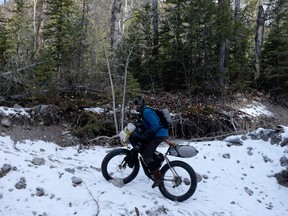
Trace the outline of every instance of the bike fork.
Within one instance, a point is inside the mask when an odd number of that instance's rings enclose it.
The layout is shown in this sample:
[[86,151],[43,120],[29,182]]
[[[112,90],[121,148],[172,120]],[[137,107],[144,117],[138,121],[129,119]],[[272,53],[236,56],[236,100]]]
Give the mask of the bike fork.
[[[177,187],[182,183],[182,179],[178,174],[174,168],[174,166],[173,168],[170,164],[170,162],[168,158],[166,158],[166,161],[169,167],[169,168],[171,171],[174,177],[172,181],[173,182],[174,182],[173,188]],[[165,179],[164,180],[165,182]]]

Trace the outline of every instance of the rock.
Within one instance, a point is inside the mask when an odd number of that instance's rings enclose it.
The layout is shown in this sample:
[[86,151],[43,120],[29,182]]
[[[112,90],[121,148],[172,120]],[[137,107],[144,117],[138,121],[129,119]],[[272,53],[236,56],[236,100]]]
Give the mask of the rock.
[[261,139],[265,141],[269,141],[267,140],[275,134],[275,131],[271,129],[264,129],[262,128],[250,133],[248,133],[248,136],[252,137],[250,138],[256,140],[257,140]]
[[72,179],[73,186],[76,187],[76,186],[81,184],[82,183],[82,179],[78,177],[73,176]]
[[1,124],[6,127],[11,127],[12,123],[11,122],[8,118],[5,118],[1,120]]
[[201,182],[202,180],[202,176],[198,173],[196,173],[196,176],[197,182]]
[[282,139],[281,136],[279,136],[275,134],[272,136],[271,137],[271,141],[270,142],[272,145],[277,144],[279,144],[280,143]]
[[39,158],[35,157],[34,159],[33,157],[32,163],[35,165],[40,165],[38,166],[43,165],[45,164],[45,159],[43,158]]
[[65,168],[64,170],[67,172],[74,174],[75,173],[75,169],[74,168],[70,169],[72,168]]
[[24,108],[22,106],[16,103],[16,104],[13,105],[13,108],[18,109],[16,108],[20,109],[18,108]]
[[281,172],[276,174],[275,176],[277,180],[278,183],[283,186],[288,187],[288,171],[284,170]]
[[0,178],[4,177],[4,176],[12,170],[12,166],[7,164],[4,164],[0,171]]
[[27,185],[26,183],[26,179],[23,177],[21,177],[19,181],[15,184],[15,188],[20,189],[25,189]]
[[228,147],[232,146],[233,145],[239,146],[243,145],[243,143],[239,137],[226,137],[228,138],[224,139],[225,142],[229,142]]
[[9,172],[12,168],[12,166],[8,164],[4,164],[1,169],[3,172]]
[[230,155],[231,154],[227,153],[223,155],[223,158],[228,159],[230,159]]
[[254,195],[253,194],[253,191],[247,187],[244,188],[246,193],[250,196]]
[[242,135],[241,138],[243,140],[247,140],[248,139],[246,135]]
[[204,174],[203,177],[204,179],[208,179],[208,176]]
[[36,190],[36,196],[43,196],[45,193],[44,189],[40,187],[37,187]]
[[288,138],[285,138],[280,144],[281,147],[283,147],[287,145],[288,145]]
[[283,166],[287,166],[288,164],[288,159],[284,156],[280,158],[280,165]]
[[265,163],[269,162],[273,162],[273,160],[272,160],[267,156],[263,156],[264,161]]
[[109,181],[109,182],[113,184],[114,186],[122,188],[120,187],[123,187],[125,185],[122,179],[116,178]]
[[262,131],[261,129],[259,136],[260,134],[261,139],[265,141],[269,141],[267,140],[275,133],[274,130],[270,129],[263,129]]

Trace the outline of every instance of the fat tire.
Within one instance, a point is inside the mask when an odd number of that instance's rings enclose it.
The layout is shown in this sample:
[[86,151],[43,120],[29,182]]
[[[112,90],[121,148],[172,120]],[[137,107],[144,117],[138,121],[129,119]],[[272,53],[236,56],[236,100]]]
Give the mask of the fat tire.
[[[103,158],[101,166],[101,171],[104,178],[108,181],[114,179],[109,173],[109,170],[107,170],[108,165],[111,159],[119,155],[125,155],[129,154],[130,150],[121,148],[113,150],[110,152]],[[135,179],[139,172],[140,167],[139,162],[139,160],[138,159],[135,163],[134,167],[131,169],[131,173],[126,177],[122,179],[124,184],[126,184],[130,182],[134,179]],[[128,169],[130,169],[129,166]]]
[[160,183],[159,188],[160,192],[164,195],[163,196],[171,200],[181,202],[186,200],[190,198],[194,193],[197,187],[197,179],[196,174],[192,167],[188,164],[182,161],[173,161],[168,164],[166,164],[161,168],[161,172],[165,179],[165,174],[170,168],[171,167],[180,167],[184,169],[189,173],[191,181],[190,187],[188,191],[184,194],[180,196],[177,196],[170,193],[166,190],[165,185],[165,181]]

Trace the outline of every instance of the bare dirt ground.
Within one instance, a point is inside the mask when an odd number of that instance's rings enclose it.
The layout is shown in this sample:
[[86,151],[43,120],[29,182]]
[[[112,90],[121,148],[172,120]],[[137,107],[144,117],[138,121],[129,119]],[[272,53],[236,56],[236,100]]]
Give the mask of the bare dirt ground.
[[[26,125],[13,125],[9,127],[6,127],[0,124],[0,136],[10,136],[12,140],[16,141],[33,140],[43,140],[49,142],[53,142],[58,144],[62,146],[69,146],[74,145],[79,143],[79,140],[72,136],[71,133],[70,126],[67,124],[61,124],[49,126],[40,125],[36,126]],[[266,106],[268,110],[274,114],[273,118],[266,122],[262,122],[261,125],[256,125],[256,126],[268,128],[272,128],[278,125],[288,126],[288,109],[284,107],[274,104],[265,99],[256,97],[252,98],[242,97],[242,95],[238,95],[240,96],[230,105],[234,107],[242,107],[255,101],[261,102],[262,104]]]
[[10,136],[11,138],[14,142],[28,140],[42,140],[48,142],[52,142],[60,145],[61,146],[69,146],[77,144],[77,140],[74,136],[73,138],[65,125],[41,126],[23,126],[15,125],[13,126],[8,128],[6,127],[0,126],[1,135]]

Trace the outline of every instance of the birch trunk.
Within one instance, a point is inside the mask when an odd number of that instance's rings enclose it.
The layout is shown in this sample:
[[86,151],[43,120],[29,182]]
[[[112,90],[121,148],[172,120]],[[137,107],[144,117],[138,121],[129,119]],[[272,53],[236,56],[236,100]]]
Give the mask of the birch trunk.
[[77,72],[75,81],[74,81],[76,86],[77,79],[78,81],[82,69],[83,63],[83,56],[85,40],[87,36],[87,30],[88,26],[87,20],[86,18],[88,14],[89,8],[87,0],[83,0],[82,7],[81,27],[81,32],[79,44],[79,50],[77,62]]
[[262,50],[264,31],[265,17],[263,5],[263,1],[261,0],[259,0],[258,14],[257,19],[257,23],[255,37],[255,68],[254,81],[255,83],[258,79],[260,75],[261,71],[261,48]]
[[152,12],[153,22],[152,20],[153,26],[153,45],[154,47],[158,45],[158,0],[152,0]]
[[238,0],[235,0],[235,4],[234,17],[236,23],[237,21],[237,24],[240,20],[240,13],[241,9],[240,4],[241,6],[240,2],[242,1]]
[[121,118],[121,130],[123,130],[124,126],[124,120],[125,112],[124,114],[125,108],[125,102],[127,86],[128,69],[130,61],[130,58],[132,54],[136,41],[134,41],[133,45],[130,47],[128,55],[126,59],[125,68],[124,78],[123,95],[122,101]]
[[111,41],[111,47],[114,51],[116,49],[118,44],[119,44],[121,37],[121,26],[120,19],[121,7],[122,3],[121,0],[114,0],[112,4],[111,15],[112,13],[111,20]]
[[43,44],[43,38],[41,37],[44,25],[45,19],[45,14],[44,12],[47,8],[47,3],[43,0],[34,0],[34,18],[33,22],[34,34],[34,43],[35,55],[37,56]]
[[117,120],[116,109],[116,101],[115,94],[114,85],[111,69],[109,59],[108,57],[106,48],[104,42],[102,41],[105,57],[107,67],[108,71],[109,78],[111,89],[112,100],[113,106],[113,113],[114,117],[115,129],[116,134],[118,134],[119,133]]

